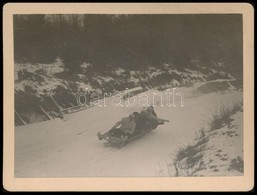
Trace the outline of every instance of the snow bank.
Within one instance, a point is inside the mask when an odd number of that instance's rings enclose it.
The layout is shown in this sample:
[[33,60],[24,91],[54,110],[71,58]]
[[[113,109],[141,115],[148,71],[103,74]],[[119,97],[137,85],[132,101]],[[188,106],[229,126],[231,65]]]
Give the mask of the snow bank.
[[243,175],[243,168],[243,114],[242,109],[235,114],[231,115],[229,121],[220,128],[207,130],[206,126],[202,126],[198,133],[197,138],[190,144],[186,146],[179,148],[175,156],[174,162],[170,168],[175,176],[224,176]]
[[[44,98],[48,96],[58,96],[55,101],[62,106],[61,107],[66,108],[72,106],[74,109],[78,107],[75,97],[77,93],[88,91],[90,92],[115,94],[126,89],[127,88],[132,89],[139,86],[145,89],[155,89],[161,91],[174,87],[188,86],[198,82],[207,80],[208,74],[204,74],[200,71],[192,70],[188,69],[180,70],[175,69],[174,66],[166,64],[159,67],[149,67],[142,71],[130,71],[122,68],[118,68],[114,71],[107,72],[100,74],[101,73],[88,74],[87,70],[91,71],[92,65],[88,63],[81,64],[82,72],[79,74],[65,77],[64,67],[63,63],[60,59],[56,59],[56,62],[49,64],[15,64],[15,85],[16,99],[23,98],[20,94],[32,95],[38,98],[39,102]],[[25,110],[16,110],[21,119],[26,114],[26,119],[28,113],[23,113]],[[49,115],[48,110],[51,110],[51,106],[47,106],[50,108],[44,108],[45,114]],[[216,72],[206,69],[207,72],[219,75],[219,72]],[[33,107],[37,110],[42,110],[38,104]],[[26,121],[29,123],[38,121],[38,119]],[[225,77],[227,73],[221,72],[220,74]],[[31,116],[32,115],[38,116],[33,112],[38,112],[32,110]],[[233,90],[233,86],[228,83],[229,87]],[[40,117],[41,119],[45,119],[50,117]]]

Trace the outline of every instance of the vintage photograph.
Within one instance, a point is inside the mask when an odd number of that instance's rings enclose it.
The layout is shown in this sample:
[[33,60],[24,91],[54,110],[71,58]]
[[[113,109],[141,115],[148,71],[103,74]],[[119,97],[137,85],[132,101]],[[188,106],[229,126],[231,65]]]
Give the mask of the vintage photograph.
[[158,177],[167,176],[171,177],[190,176],[227,176],[244,174],[243,141],[243,111],[242,14],[164,14],[150,15],[72,14],[13,15],[14,26],[15,92],[15,177]]
[[[246,16],[234,6],[235,11],[215,12],[183,10],[183,6],[177,5],[179,12],[170,6],[173,11],[168,12],[160,5],[160,12],[146,11],[139,12],[132,4],[127,12],[121,4],[118,12],[114,5],[98,8],[91,4],[93,11],[69,11],[58,12],[33,10],[27,13],[21,6],[16,12],[10,5],[11,14],[5,11],[6,17],[10,19],[8,25],[10,39],[5,40],[11,47],[4,50],[13,52],[5,63],[5,67],[14,67],[5,71],[14,87],[8,87],[10,100],[14,104],[8,116],[13,113],[13,121],[10,117],[7,123],[13,125],[13,130],[5,131],[5,139],[9,136],[7,141],[13,148],[5,147],[5,154],[13,151],[12,157],[5,158],[5,171],[9,167],[6,181],[12,177],[15,184],[13,189],[22,189],[20,182],[25,182],[26,189],[37,189],[33,182],[41,179],[53,187],[39,189],[54,189],[55,179],[78,179],[73,184],[83,186],[83,189],[95,189],[94,184],[98,178],[102,190],[113,181],[114,189],[127,189],[123,180],[133,178],[131,185],[139,186],[131,189],[171,189],[163,186],[162,179],[168,182],[181,178],[188,179],[196,183],[201,178],[217,178],[217,185],[222,184],[222,178],[236,178],[248,189],[251,184],[250,177],[254,170],[246,163],[253,163],[251,134],[253,122],[251,112],[252,83],[246,84],[246,76],[252,82],[253,68],[251,58],[252,45],[245,35]],[[148,188],[140,187],[142,179],[160,179]],[[66,183],[57,189],[70,189]],[[182,183],[172,183],[182,190]]]

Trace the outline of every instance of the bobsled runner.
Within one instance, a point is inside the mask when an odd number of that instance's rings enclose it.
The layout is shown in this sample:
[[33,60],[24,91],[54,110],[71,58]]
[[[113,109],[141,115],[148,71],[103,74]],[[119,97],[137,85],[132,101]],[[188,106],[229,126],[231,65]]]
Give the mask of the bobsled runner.
[[[151,128],[140,131],[139,132],[135,134],[130,137],[127,136],[119,137],[112,135],[109,134],[109,135],[103,138],[105,140],[104,145],[107,146],[112,146],[120,148],[132,141],[146,134],[151,132],[152,131],[157,128],[157,127],[155,128]],[[163,123],[158,124],[161,125],[165,123]]]

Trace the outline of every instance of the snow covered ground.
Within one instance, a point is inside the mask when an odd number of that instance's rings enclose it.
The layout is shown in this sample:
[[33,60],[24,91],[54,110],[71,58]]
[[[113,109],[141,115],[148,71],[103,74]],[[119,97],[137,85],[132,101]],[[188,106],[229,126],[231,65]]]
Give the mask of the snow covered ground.
[[240,176],[244,175],[243,140],[243,122],[243,111],[241,106],[239,106],[235,114],[231,113],[230,117],[226,124],[224,122],[219,128],[211,129],[206,124],[200,127],[194,139],[189,142],[179,146],[177,152],[173,153],[170,158],[165,161],[159,163],[160,168],[158,174],[161,176],[177,176],[181,177],[190,176]]
[[[174,87],[189,86],[196,83],[210,81],[218,78],[228,80],[234,79],[230,74],[222,71],[215,71],[210,68],[202,67],[198,70],[192,70],[187,68],[183,70],[179,70],[169,64],[165,64],[158,68],[150,66],[143,71],[136,70],[131,71],[120,68],[110,71],[102,73],[92,71],[92,65],[84,62],[81,66],[81,71],[77,74],[72,74],[68,73],[61,59],[57,58],[55,62],[47,64],[15,63],[15,88],[15,124],[16,126],[48,120],[61,117],[63,109],[67,113],[81,110],[80,106],[76,100],[77,93],[108,93],[115,94],[127,89],[133,90],[137,87],[143,88],[142,91],[146,89],[155,89],[159,91]],[[89,95],[85,104],[89,105]],[[222,82],[220,87],[226,87]],[[210,87],[206,86],[203,91]],[[215,87],[219,89],[220,85]],[[141,89],[136,92],[140,93]]]
[[[172,106],[161,106],[161,99],[157,97],[154,100],[152,94],[156,91],[150,90],[135,96],[137,101],[143,95],[148,95],[150,103],[156,104],[155,110],[159,117],[170,120],[170,122],[160,126],[156,130],[137,139],[120,149],[109,147],[104,147],[103,143],[96,138],[97,131],[104,132],[111,128],[119,119],[135,111],[139,111],[143,108],[138,105],[123,107],[110,105],[112,96],[106,99],[106,107],[95,106],[89,109],[74,113],[65,115],[64,120],[57,119],[15,127],[15,177],[103,177],[143,177],[162,176],[161,172],[160,164],[176,152],[179,146],[190,142],[195,136],[196,131],[204,120],[208,119],[211,115],[211,111],[215,110],[217,106],[242,99],[242,91],[230,90],[219,92],[204,94],[195,96],[193,87],[185,87],[181,88],[176,88],[176,92],[180,93],[184,95],[184,108],[180,104],[180,98],[176,96],[176,107]],[[241,148],[237,148],[238,152],[242,152]],[[219,144],[219,141],[212,144]],[[168,102],[164,99],[164,104]],[[239,139],[243,139],[240,135]]]
[[243,131],[242,133],[243,125],[242,121],[243,119],[243,112],[238,112],[232,116],[232,121],[230,125],[226,125],[223,127],[210,133],[209,137],[209,141],[206,148],[208,148],[203,155],[205,163],[203,163],[205,168],[194,174],[199,176],[202,175],[218,176],[227,175],[243,175],[243,141]]

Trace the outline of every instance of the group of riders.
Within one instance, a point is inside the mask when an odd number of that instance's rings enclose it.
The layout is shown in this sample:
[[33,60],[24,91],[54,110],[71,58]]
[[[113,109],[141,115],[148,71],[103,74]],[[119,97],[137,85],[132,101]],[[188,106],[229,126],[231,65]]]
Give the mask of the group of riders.
[[124,138],[125,140],[129,138],[137,135],[151,129],[155,129],[158,125],[163,124],[165,123],[163,122],[169,122],[169,120],[162,119],[157,117],[157,115],[154,110],[154,106],[150,106],[140,112],[134,112],[127,117],[122,118],[122,119],[115,124],[109,131],[103,134],[102,135],[99,131],[97,135],[99,140],[105,139],[107,137],[111,136],[119,138]]

